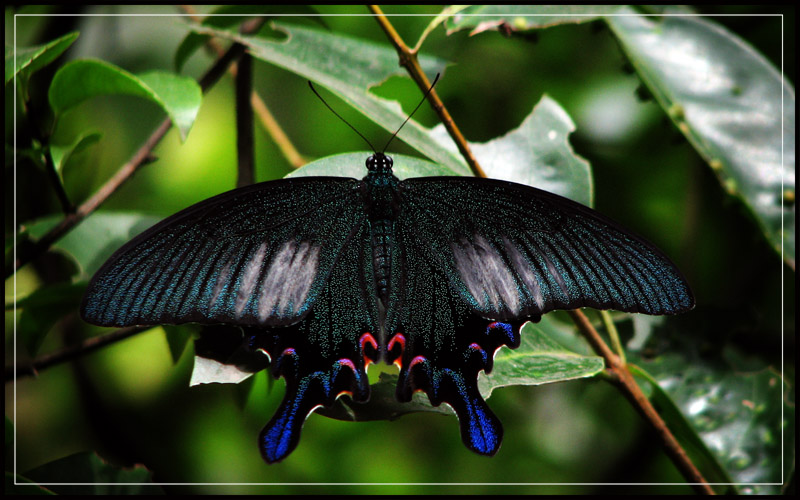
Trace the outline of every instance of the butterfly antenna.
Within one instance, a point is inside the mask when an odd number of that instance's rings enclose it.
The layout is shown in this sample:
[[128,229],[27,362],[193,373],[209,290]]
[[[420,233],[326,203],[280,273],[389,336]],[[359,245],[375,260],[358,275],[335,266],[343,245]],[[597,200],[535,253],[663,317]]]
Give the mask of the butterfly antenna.
[[438,81],[440,74],[438,72],[433,82],[429,88],[425,93],[419,103],[409,115],[406,119],[391,137],[381,152],[384,153],[389,145],[403,127],[410,119],[415,113],[426,99]]
[[308,81],[308,85],[314,93],[333,114],[341,120],[360,136],[370,147],[373,152],[376,152],[374,146],[368,141],[366,137],[362,134],[333,109],[322,97],[317,91],[314,87],[311,81]]

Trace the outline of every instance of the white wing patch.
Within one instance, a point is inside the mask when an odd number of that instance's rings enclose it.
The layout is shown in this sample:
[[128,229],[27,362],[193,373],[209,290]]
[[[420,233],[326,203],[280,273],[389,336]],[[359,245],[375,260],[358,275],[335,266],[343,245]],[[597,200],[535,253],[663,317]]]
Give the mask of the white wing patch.
[[528,261],[511,241],[503,236],[504,250],[511,261],[517,274],[522,282],[527,288],[531,296],[539,311],[544,310],[544,299],[536,276],[532,269],[532,265]]
[[258,304],[258,313],[261,321],[265,321],[273,314],[293,316],[299,312],[306,299],[317,274],[318,260],[320,246],[304,241],[298,244],[294,240],[286,241],[273,258],[267,271],[261,289],[261,294]]
[[[455,263],[461,277],[469,292],[482,309],[487,312],[509,312],[517,315],[520,311],[520,293],[511,270],[508,266],[499,252],[484,238],[476,233],[471,240],[464,238],[451,245],[455,259]],[[514,265],[522,258],[520,255]]]
[[263,242],[259,247],[248,262],[242,275],[241,282],[238,289],[234,307],[236,317],[240,318],[243,311],[258,281],[265,256],[267,248],[267,243]]

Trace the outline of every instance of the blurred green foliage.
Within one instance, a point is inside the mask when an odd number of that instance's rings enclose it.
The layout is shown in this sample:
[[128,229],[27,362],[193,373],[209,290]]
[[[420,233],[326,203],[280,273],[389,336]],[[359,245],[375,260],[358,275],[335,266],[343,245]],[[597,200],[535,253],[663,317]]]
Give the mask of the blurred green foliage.
[[[6,386],[6,416],[14,418],[15,443],[6,429],[6,468],[22,473],[76,453],[95,451],[120,468],[144,463],[156,483],[187,483],[162,487],[166,493],[442,493],[598,493],[609,483],[677,483],[657,490],[672,493],[691,491],[628,402],[613,387],[596,378],[536,387],[516,386],[495,390],[489,403],[504,423],[506,440],[495,458],[478,457],[463,448],[453,417],[424,413],[407,415],[397,421],[343,422],[312,414],[305,425],[301,444],[288,460],[268,467],[261,461],[255,438],[282,397],[283,382],[269,381],[263,371],[246,384],[188,387],[193,359],[191,344],[181,352],[157,328]],[[599,21],[510,34],[432,31],[421,52],[451,62],[436,90],[469,141],[483,143],[516,129],[545,94],[560,104],[577,125],[570,144],[592,164],[595,207],[661,247],[687,276],[697,297],[698,310],[658,328],[624,318],[618,327],[642,366],[662,380],[692,374],[692,383],[711,389],[722,379],[754,394],[747,401],[771,398],[768,410],[747,418],[761,444],[747,443],[766,464],[753,478],[773,477],[781,464],[774,447],[779,409],[794,406],[795,273],[772,249],[743,203],[729,196],[706,163],[652,100],[640,101],[635,90],[641,85],[611,32]],[[174,53],[188,33],[185,18],[126,16],[130,14],[177,13],[173,6],[74,7],[81,13],[126,14],[103,17],[51,17],[67,7],[6,8],[6,46],[31,47],[48,43],[75,31],[81,34],[58,60],[29,76],[27,116],[35,117],[16,130],[16,141],[35,150],[12,161],[13,109],[23,115],[10,83],[6,85],[5,235],[8,254],[10,236],[36,221],[62,213],[58,199],[37,157],[41,131],[53,126],[46,93],[55,71],[67,61],[94,57],[130,72],[174,71]],[[103,206],[103,210],[162,217],[235,186],[236,165],[233,87],[228,76],[207,93],[185,144],[173,129],[153,153],[159,160],[141,170]],[[59,171],[68,197],[76,205],[87,198],[134,153],[165,116],[158,104],[127,96],[106,96],[67,111],[53,131],[52,144],[69,145],[91,132],[101,132],[100,140],[70,155]],[[308,90],[304,77],[259,61],[255,65],[255,87],[299,151],[310,158],[365,149],[363,141],[331,115]],[[710,17],[751,44],[793,83],[794,71],[794,7],[786,8],[784,17]],[[60,254],[49,254],[6,280],[6,304],[48,286],[70,281],[76,270]],[[76,313],[36,322],[55,325],[37,345],[39,354],[53,352],[104,332],[81,322]],[[369,16],[322,17],[329,32],[389,46],[382,31]],[[257,180],[280,178],[293,170],[263,129],[256,125]],[[374,90],[375,95],[399,101],[407,113],[417,104],[421,92],[407,77],[393,76]],[[382,144],[389,134],[333,96],[330,103],[375,144]],[[400,36],[412,46],[432,17],[390,17]],[[22,346],[13,357],[14,314],[6,310],[6,366],[30,360]],[[211,65],[212,57],[201,49],[186,60],[182,74],[197,78]],[[434,6],[391,6],[386,13],[435,15],[442,9]],[[582,483],[574,486],[517,486],[513,488],[455,483]],[[698,8],[708,14],[765,12],[757,7]],[[413,118],[427,128],[438,124],[436,115],[424,105]],[[366,9],[350,6],[323,6],[319,13],[364,14]],[[286,483],[400,483],[382,486],[294,486]],[[280,21],[320,30],[320,19],[284,18]],[[773,390],[777,374],[782,366],[787,390]],[[419,154],[395,140],[391,153]],[[580,342],[568,335],[559,341],[580,351]],[[667,361],[668,370],[653,370],[647,361]],[[95,457],[79,455],[80,463],[98,463]],[[793,444],[783,462],[795,463]],[[788,482],[795,472],[789,466],[782,477]],[[404,483],[454,483],[446,487]],[[251,483],[215,487],[207,483]],[[44,15],[15,18],[15,12]],[[778,492],[756,487],[744,492]],[[256,486],[252,483],[285,483],[279,486]],[[724,418],[707,412],[699,417]]]

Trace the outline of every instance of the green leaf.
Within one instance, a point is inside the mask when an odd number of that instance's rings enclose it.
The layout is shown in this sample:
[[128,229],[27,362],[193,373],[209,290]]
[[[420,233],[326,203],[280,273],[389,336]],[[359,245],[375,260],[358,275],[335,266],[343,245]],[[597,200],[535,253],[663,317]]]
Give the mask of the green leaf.
[[580,5],[472,5],[453,16],[446,23],[447,35],[463,29],[472,29],[470,36],[489,30],[496,30],[523,31],[549,27],[564,24],[573,24],[589,22],[618,10],[620,6]]
[[45,44],[27,48],[18,48],[16,52],[16,60],[13,47],[5,45],[5,82],[6,84],[15,76],[22,72],[28,77],[33,73],[52,62],[66,50],[79,36],[79,32],[71,32],[57,39]]
[[19,474],[15,475],[13,472],[5,471],[5,482],[4,491],[5,495],[12,495],[16,496],[29,495],[55,495],[57,494],[43,487],[38,485],[33,481]]
[[[686,417],[668,394],[649,373],[637,365],[628,364],[631,373],[647,382],[650,390],[649,398],[661,417],[667,424],[671,432],[685,450],[692,462],[702,473],[705,479],[711,483],[734,483],[733,479],[727,473],[713,454],[703,441]],[[735,490],[723,492],[728,494],[735,493]]]
[[768,241],[778,253],[783,246],[783,259],[795,268],[795,130],[795,90],[765,58],[740,38],[706,18],[674,16],[657,19],[635,16],[614,16],[606,19],[637,72],[669,117],[716,173],[722,185],[730,194],[740,197],[755,217]]
[[[252,5],[223,5],[213,10],[201,23],[204,26],[218,28],[226,28],[240,24],[254,15],[266,14],[265,19],[274,18],[276,14],[317,14],[317,10],[307,5],[292,5],[254,4]],[[174,61],[176,71],[180,72],[188,59],[211,38],[211,36],[197,33],[189,33],[181,43],[176,51]],[[308,18],[324,25],[320,16],[313,16]]]
[[[52,248],[59,250],[72,258],[79,266],[83,272],[82,277],[87,278],[94,274],[113,252],[137,234],[159,221],[159,217],[127,212],[118,213],[106,212],[98,212],[87,218],[63,237],[53,244]],[[48,216],[25,225],[22,230],[32,238],[39,238],[61,221],[62,216]]]
[[[307,28],[274,23],[275,28],[286,33],[288,38],[280,41],[241,36],[235,33],[198,26],[193,27],[194,31],[233,39],[249,47],[254,57],[271,63],[302,76],[325,87],[392,134],[407,117],[398,102],[381,98],[369,92],[369,88],[380,84],[395,75],[405,76],[405,72],[398,64],[398,57],[395,51],[385,44],[380,44]],[[399,138],[434,161],[460,173],[467,173],[468,169],[460,156],[431,138],[429,130],[410,119],[398,134]],[[420,55],[419,62],[426,74],[432,76],[443,71],[445,63],[441,59]]]
[[[288,177],[323,176],[333,176],[348,177],[360,179],[364,177],[367,172],[365,163],[367,158],[374,153],[365,151],[361,152],[346,153],[325,157],[309,163],[285,176]],[[405,155],[392,155],[394,163],[393,168],[394,174],[400,179],[429,176],[452,176],[459,175],[446,167],[421,159]]]
[[182,140],[185,139],[198,113],[202,99],[201,89],[195,80],[170,73],[158,71],[149,72],[136,76],[106,62],[95,60],[78,60],[66,64],[55,74],[47,96],[56,116],[61,116],[66,111],[90,98],[102,95],[128,95],[142,97],[159,105],[167,114],[180,132]]
[[103,135],[100,133],[95,132],[82,134],[71,144],[66,146],[51,144],[49,148],[51,158],[57,172],[63,176],[63,169],[73,155],[79,153],[100,140]]
[[[35,482],[45,484],[47,488],[58,494],[85,495],[163,494],[161,487],[152,484],[152,473],[143,466],[139,465],[129,468],[118,468],[106,462],[95,453],[82,452],[50,462],[27,472],[25,476]],[[68,483],[66,484],[51,484],[53,483]]]
[[481,393],[485,398],[489,398],[495,388],[513,385],[538,385],[594,376],[604,370],[604,361],[601,357],[581,355],[568,350],[553,340],[557,334],[556,330],[571,329],[574,333],[574,328],[563,326],[545,316],[538,324],[528,322],[522,327],[521,346],[514,350],[504,347],[497,352],[494,359],[494,366],[490,374],[481,373],[478,378],[478,386]]
[[[795,428],[794,403],[788,383],[773,368],[748,366],[754,362],[734,346],[715,341],[713,352],[704,347],[701,332],[672,332],[667,328],[676,322],[662,318],[652,318],[644,325],[645,333],[634,333],[643,350],[629,352],[628,360],[636,365],[636,373],[646,379],[652,387],[651,399],[668,425],[708,480],[753,485],[746,488],[750,493],[775,494],[780,492],[780,487],[765,483],[778,483],[792,473],[795,450]],[[646,335],[659,350],[654,354],[641,337]],[[703,324],[696,319],[694,324]],[[785,446],[785,455],[780,454]]]
[[[38,289],[16,303],[16,308],[22,311],[17,327],[17,334],[26,347],[29,354],[35,356],[41,344],[55,323],[66,315],[74,313],[79,307],[86,287],[85,283],[74,284],[70,283],[59,283]],[[7,310],[14,304],[10,303],[5,305]]]
[[[568,114],[557,102],[548,96],[543,96],[519,127],[503,136],[484,143],[470,143],[470,148],[488,177],[507,180],[543,189],[569,198],[588,206],[592,206],[593,191],[590,164],[573,151],[568,141],[568,135],[575,130],[575,126]],[[442,145],[453,145],[442,124],[433,129],[434,137],[442,139]]]
[[165,332],[166,338],[172,359],[174,363],[177,363],[185,350],[187,344],[197,330],[196,325],[161,325]]

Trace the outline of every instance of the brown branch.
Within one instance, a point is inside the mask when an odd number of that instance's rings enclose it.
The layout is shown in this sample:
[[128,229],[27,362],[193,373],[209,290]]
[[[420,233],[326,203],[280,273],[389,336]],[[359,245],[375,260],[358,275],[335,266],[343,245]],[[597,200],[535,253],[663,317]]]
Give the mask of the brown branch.
[[598,355],[603,357],[606,363],[606,370],[611,380],[623,393],[644,418],[650,423],[658,435],[667,454],[676,465],[681,472],[698,492],[711,495],[716,494],[693,463],[638,385],[624,363],[606,344],[591,324],[587,317],[579,310],[568,311],[579,330],[588,341]]
[[[112,194],[152,158],[152,152],[169,130],[171,126],[171,122],[167,117],[157,128],[145,142],[127,162],[90,198],[78,207],[74,213],[67,214],[56,226],[34,243],[28,246],[17,249],[18,253],[16,261],[6,268],[6,277],[10,276],[25,264],[33,260],[48,250],[53,243],[61,238],[101,205]],[[244,46],[235,43],[224,55],[219,58],[208,72],[200,79],[199,84],[203,92],[207,92],[226,71],[228,67],[244,53]],[[254,24],[247,27],[251,30],[258,29]]]
[[[400,65],[406,68],[412,78],[423,92],[427,92],[431,84],[418,62],[416,51],[409,48],[404,42],[377,5],[368,5],[369,10],[374,14],[377,21],[397,51],[400,61]],[[472,153],[467,142],[434,89],[429,93],[429,102],[448,132],[455,142],[460,152],[475,176],[486,178],[485,173]]]
[[89,338],[77,345],[68,347],[56,352],[41,356],[28,365],[14,367],[10,366],[5,367],[5,381],[8,382],[16,378],[26,376],[35,376],[41,371],[51,366],[73,360],[79,357],[92,352],[100,348],[127,338],[139,333],[153,328],[152,326],[138,327],[128,327],[119,329],[108,334]]

